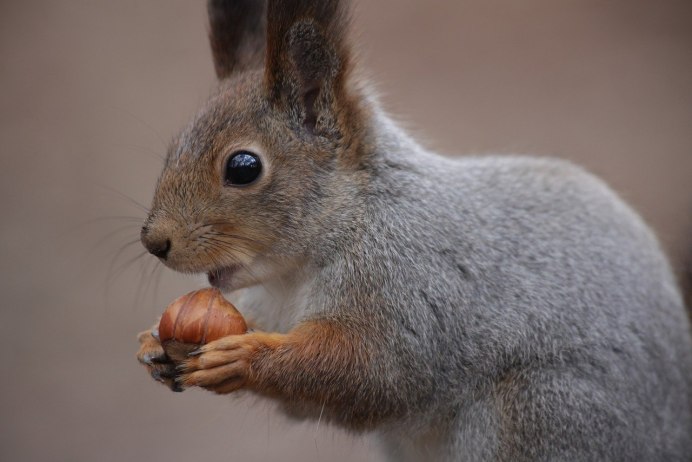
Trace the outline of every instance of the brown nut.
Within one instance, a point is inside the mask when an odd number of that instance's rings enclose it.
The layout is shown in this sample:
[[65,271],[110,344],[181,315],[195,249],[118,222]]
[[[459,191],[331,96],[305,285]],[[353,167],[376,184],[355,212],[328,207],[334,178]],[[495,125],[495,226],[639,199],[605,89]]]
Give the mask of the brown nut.
[[188,293],[172,302],[163,313],[159,323],[159,339],[166,349],[165,343],[172,341],[187,344],[202,345],[225,336],[243,334],[247,332],[247,327],[244,319],[234,306],[224,298],[219,290],[214,288],[207,288]]

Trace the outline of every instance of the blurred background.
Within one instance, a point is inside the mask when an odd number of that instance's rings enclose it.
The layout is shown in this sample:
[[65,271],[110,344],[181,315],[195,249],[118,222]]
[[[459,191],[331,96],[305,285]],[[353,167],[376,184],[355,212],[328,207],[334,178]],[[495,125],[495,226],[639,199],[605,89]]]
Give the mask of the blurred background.
[[[137,332],[150,326],[170,300],[204,283],[200,280],[176,275],[158,266],[137,242],[140,224],[149,203],[167,143],[211,92],[215,82],[207,43],[204,1],[179,0],[80,0],[19,2],[0,1],[0,265],[1,269],[0,358],[4,371],[0,386],[0,461],[171,461],[197,459],[208,461],[313,461],[380,460],[377,448],[371,441],[321,424],[288,422],[269,403],[248,397],[220,397],[197,391],[174,394],[153,382],[135,360]],[[606,179],[655,228],[673,263],[680,269],[692,245],[692,3],[687,0],[382,0],[357,2],[354,24],[363,61],[381,93],[384,105],[427,146],[450,155],[493,152],[531,153],[569,158]]]

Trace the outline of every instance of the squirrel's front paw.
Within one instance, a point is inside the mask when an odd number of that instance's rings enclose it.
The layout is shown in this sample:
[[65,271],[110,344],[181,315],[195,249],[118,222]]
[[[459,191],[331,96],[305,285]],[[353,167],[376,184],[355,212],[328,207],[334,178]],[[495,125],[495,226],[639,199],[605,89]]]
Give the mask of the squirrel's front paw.
[[179,392],[184,390],[176,380],[177,373],[175,364],[168,357],[164,351],[159,341],[158,337],[157,326],[151,329],[138,334],[138,339],[140,346],[137,356],[138,361],[145,366],[152,377],[157,381],[166,385],[173,391]]
[[227,394],[250,385],[254,378],[252,374],[252,366],[262,351],[275,348],[281,341],[283,334],[268,334],[259,332],[239,335],[231,335],[206,344],[190,354],[188,360],[179,365],[180,374],[178,381],[183,387],[198,386],[219,394]]

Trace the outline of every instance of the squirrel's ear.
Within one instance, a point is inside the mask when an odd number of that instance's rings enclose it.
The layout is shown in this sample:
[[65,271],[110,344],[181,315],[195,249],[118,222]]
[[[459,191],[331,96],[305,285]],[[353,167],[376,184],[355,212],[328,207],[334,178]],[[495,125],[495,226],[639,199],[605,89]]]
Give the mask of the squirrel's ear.
[[263,62],[266,36],[266,0],[208,0],[207,6],[210,26],[209,37],[216,73],[219,79],[227,77],[233,73],[255,68],[260,68]]
[[290,113],[296,116],[308,131],[314,132],[323,119],[326,124],[328,117],[320,118],[322,114],[333,113],[340,101],[344,100],[345,82],[350,63],[350,55],[346,37],[348,21],[346,7],[338,0],[269,0],[267,19],[267,45],[265,79],[268,91],[273,102],[286,105]]

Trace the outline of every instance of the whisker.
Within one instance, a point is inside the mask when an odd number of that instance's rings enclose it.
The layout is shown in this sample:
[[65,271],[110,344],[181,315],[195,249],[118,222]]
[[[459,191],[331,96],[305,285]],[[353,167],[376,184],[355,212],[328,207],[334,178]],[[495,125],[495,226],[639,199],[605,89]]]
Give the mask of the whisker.
[[250,250],[237,245],[231,245],[230,243],[218,240],[211,238],[207,238],[208,241],[216,244],[218,248],[219,248],[229,253],[239,253],[249,258],[254,258],[256,255],[256,253],[250,251]]
[[260,245],[264,244],[260,241],[256,239],[251,238],[244,236],[233,234],[220,232],[212,230],[208,233],[218,236],[222,236],[229,237],[235,239],[242,240],[256,244]]
[[[148,260],[142,265],[140,282],[138,286],[135,298],[135,306],[140,306],[146,302],[146,295],[152,285],[152,281],[156,280],[157,283],[160,279],[161,271],[158,272],[159,278],[155,280],[154,276],[163,266],[159,259],[154,259]],[[156,305],[156,286],[152,298],[152,302]],[[153,261],[153,264],[150,270],[148,269],[149,261]]]
[[[106,242],[111,238],[120,233],[124,231],[132,229],[132,225],[127,225],[113,230],[103,236],[88,250],[87,255],[90,255],[94,252]],[[140,241],[139,237],[131,241],[128,241],[127,246],[133,245],[135,243]],[[121,252],[125,247],[118,251]]]
[[123,215],[121,216],[102,216],[93,218],[76,224],[75,226],[85,226],[89,225],[103,222],[108,221],[126,221],[142,223],[143,219],[133,216],[127,216]]
[[202,238],[207,241],[216,242],[226,246],[227,248],[232,249],[236,247],[240,249],[244,249],[249,250],[234,242],[227,240],[221,239],[217,237],[212,237],[207,235]]
[[[265,282],[260,279],[248,266],[231,254],[229,250],[238,251],[237,247],[231,248],[226,248],[223,244],[219,244],[215,242],[205,242],[207,241],[199,243],[206,250],[215,250],[224,252],[225,257],[233,261],[233,263],[239,266],[250,275],[252,281],[256,284],[261,285],[272,298],[276,302],[278,303],[280,299]],[[224,266],[216,257],[214,254],[207,251],[206,254],[218,268]]]
[[149,213],[149,208],[140,203],[133,198],[115,189],[105,185],[97,185],[100,187],[112,193],[130,203],[134,205],[143,211],[147,214]]
[[[262,241],[245,236],[238,235],[220,231],[212,228],[204,234],[222,235],[232,237],[236,239],[249,241],[257,244],[262,245]],[[203,227],[211,227],[219,225],[231,225],[226,222],[207,222],[199,225],[189,232],[191,235]]]
[[[254,258],[256,255],[256,253],[250,250],[231,242],[225,240],[217,239],[206,236],[203,236],[206,240],[217,243],[218,247],[230,253],[237,252],[235,253],[240,253],[250,258]],[[265,254],[261,257],[273,262],[277,262],[279,260],[269,255]],[[283,281],[279,280],[282,290],[286,289],[283,284]]]
[[129,144],[117,143],[112,145],[118,148],[133,149],[133,148],[154,156],[158,160],[165,161],[165,156],[154,150],[145,146],[136,145],[134,144]]
[[111,284],[132,265],[148,253],[146,250],[138,254],[134,257],[126,261],[118,267],[114,269],[114,267],[119,257],[117,257],[111,261],[111,263],[107,272],[106,280],[104,286],[104,298],[108,301],[110,290]]
[[157,259],[153,272],[156,276],[154,278],[153,296],[152,298],[154,306],[158,306],[157,298],[159,291],[161,279],[163,274],[163,270],[164,266]]
[[140,305],[142,294],[142,288],[145,282],[144,274],[146,274],[147,266],[151,260],[146,260],[139,266],[138,279],[137,286],[134,295],[133,311],[137,309],[135,308]]
[[[108,277],[107,282],[112,281],[115,277],[113,277],[113,271],[121,256],[127,249],[139,243],[139,237],[123,244],[115,253],[108,267]],[[131,264],[138,259],[142,257],[148,253],[145,249],[135,257],[129,260],[124,263],[125,267]],[[115,270],[116,277],[121,273],[120,272],[123,267],[122,265]]]
[[167,148],[167,143],[161,135],[153,126],[131,112],[124,108],[116,106],[111,106],[111,108],[127,115],[147,128],[156,136],[161,143],[164,148]]
[[74,236],[76,234],[80,236],[92,236],[93,230],[88,229],[89,226],[94,226],[100,223],[108,221],[117,221],[126,224],[114,230],[108,229],[113,232],[105,235],[96,245],[100,245],[107,240],[107,238],[116,233],[126,229],[131,229],[131,230],[138,229],[142,220],[136,217],[124,216],[114,217],[100,217],[72,224],[56,232],[60,241],[70,236]]
[[114,252],[113,257],[111,260],[111,264],[114,264],[119,259],[123,252],[140,241],[139,239],[135,239],[125,243],[121,246],[115,251]]
[[231,234],[217,233],[212,231],[207,233],[201,237],[208,239],[214,239],[218,241],[227,243],[235,245],[240,245],[235,241],[240,241],[245,244],[249,244],[253,247],[257,248],[258,250],[266,246],[265,244],[259,241],[248,238],[244,238],[243,236],[238,236]]
[[148,254],[148,251],[144,250],[132,258],[127,260],[116,269],[112,274],[110,270],[109,271],[110,276],[109,281],[115,279],[121,275],[124,271],[138,260]]

